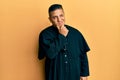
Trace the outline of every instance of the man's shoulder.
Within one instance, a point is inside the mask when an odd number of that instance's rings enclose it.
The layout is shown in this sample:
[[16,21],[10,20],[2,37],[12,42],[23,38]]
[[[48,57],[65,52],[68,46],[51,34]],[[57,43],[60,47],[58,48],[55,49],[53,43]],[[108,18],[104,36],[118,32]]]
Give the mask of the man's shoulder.
[[52,28],[52,26],[48,26],[41,31],[41,32],[45,32],[51,30]]
[[47,32],[51,32],[55,29],[54,28],[53,26],[49,26],[45,28],[40,32],[40,34],[49,33]]
[[51,37],[49,36],[55,36],[57,33],[58,32],[56,27],[52,26],[49,26],[45,28],[40,32],[40,34],[38,35],[46,37],[46,36],[49,37],[47,36]]

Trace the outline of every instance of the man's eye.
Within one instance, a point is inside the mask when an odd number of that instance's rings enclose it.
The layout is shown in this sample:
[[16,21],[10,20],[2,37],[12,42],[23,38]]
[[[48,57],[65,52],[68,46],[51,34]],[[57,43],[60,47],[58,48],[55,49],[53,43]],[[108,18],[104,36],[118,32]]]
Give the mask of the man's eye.
[[63,17],[63,15],[60,15],[60,17]]
[[55,19],[57,17],[55,16],[51,18]]

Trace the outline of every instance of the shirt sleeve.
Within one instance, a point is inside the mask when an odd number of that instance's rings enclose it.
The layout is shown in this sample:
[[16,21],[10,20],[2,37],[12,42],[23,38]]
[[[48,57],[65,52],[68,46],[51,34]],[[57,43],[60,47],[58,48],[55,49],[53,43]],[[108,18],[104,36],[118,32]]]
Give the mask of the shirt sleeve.
[[81,69],[80,73],[81,71],[80,76],[82,76],[83,77],[91,75],[89,73],[89,66],[87,54],[86,55],[85,53],[81,55]]
[[81,49],[82,53],[80,57],[81,59],[81,64],[80,68],[81,66],[80,71],[81,69],[80,73],[81,72],[80,76],[86,77],[84,76],[89,76],[89,66],[87,54],[86,54],[90,49],[85,39],[81,33],[81,43],[80,41]]
[[90,49],[85,39],[81,33],[80,45],[81,43],[81,50],[84,54],[85,53],[89,51],[90,51]]
[[58,55],[59,51],[63,48],[66,42],[66,36],[65,38],[62,34],[58,34],[58,36],[53,39],[54,38],[52,38],[47,34],[40,34],[39,39],[39,52],[38,57],[39,59],[43,59],[45,55],[48,59],[49,57],[51,59],[55,58],[56,55]]

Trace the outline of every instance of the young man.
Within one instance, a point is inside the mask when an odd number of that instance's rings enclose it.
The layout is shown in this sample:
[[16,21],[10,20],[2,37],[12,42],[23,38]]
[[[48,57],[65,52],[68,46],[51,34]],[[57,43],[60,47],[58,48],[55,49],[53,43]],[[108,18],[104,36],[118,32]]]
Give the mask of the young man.
[[49,19],[52,24],[52,25],[43,30],[40,34],[39,39],[39,53],[38,58],[40,59],[44,59],[42,58],[46,57],[45,64],[45,70],[46,80],[87,80],[87,76],[89,76],[89,72],[88,61],[86,52],[90,50],[84,38],[80,32],[76,29],[70,26],[66,25],[65,24],[65,18],[64,11],[62,7],[62,5],[58,4],[54,4],[49,7]]

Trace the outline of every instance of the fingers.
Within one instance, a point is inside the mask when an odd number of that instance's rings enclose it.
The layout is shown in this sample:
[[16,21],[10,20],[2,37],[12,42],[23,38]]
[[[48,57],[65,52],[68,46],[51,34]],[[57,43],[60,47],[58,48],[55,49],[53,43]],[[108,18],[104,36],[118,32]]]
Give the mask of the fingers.
[[63,26],[57,26],[58,29],[61,29],[65,26],[61,25]]

